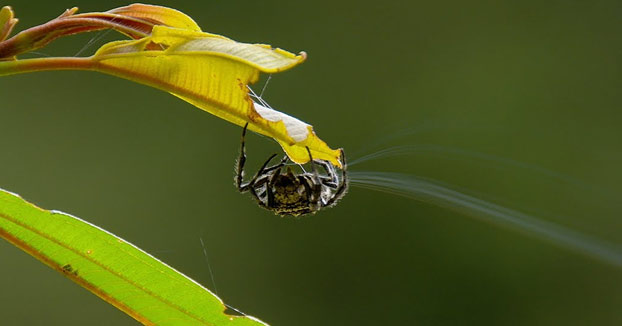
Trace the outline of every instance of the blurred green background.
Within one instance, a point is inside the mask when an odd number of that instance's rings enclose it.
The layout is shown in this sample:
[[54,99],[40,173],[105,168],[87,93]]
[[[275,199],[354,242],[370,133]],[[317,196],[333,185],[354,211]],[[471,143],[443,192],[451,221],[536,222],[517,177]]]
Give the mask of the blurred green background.
[[[354,188],[337,207],[300,219],[283,219],[257,207],[248,195],[240,195],[233,185],[233,169],[241,130],[163,92],[103,74],[67,71],[0,77],[0,185],[43,207],[75,214],[132,242],[206,286],[214,289],[199,239],[203,237],[218,293],[226,303],[273,325],[622,325],[622,270],[531,236],[411,199]],[[481,197],[614,243],[621,244],[622,122],[620,1],[305,1],[152,1],[179,9],[193,17],[204,30],[242,41],[267,43],[295,52],[306,50],[310,59],[293,70],[273,76],[264,97],[273,106],[312,124],[319,136],[333,147],[344,147],[350,159],[390,146],[428,144],[496,155],[528,164],[533,168],[518,168],[443,152],[421,152],[359,164],[351,170],[394,171],[436,179],[478,193]],[[1,325],[137,325],[135,321],[6,242],[0,240],[0,309]],[[20,19],[18,30],[45,22],[73,5],[83,12],[105,10],[129,3],[120,1],[17,1],[1,3],[12,6]],[[248,138],[249,168],[254,171],[267,156],[280,148],[270,140],[252,135]],[[62,40],[41,51],[46,55],[76,55],[97,33]],[[86,56],[115,35],[110,32],[81,54]],[[538,171],[537,166],[568,176],[564,181]]]

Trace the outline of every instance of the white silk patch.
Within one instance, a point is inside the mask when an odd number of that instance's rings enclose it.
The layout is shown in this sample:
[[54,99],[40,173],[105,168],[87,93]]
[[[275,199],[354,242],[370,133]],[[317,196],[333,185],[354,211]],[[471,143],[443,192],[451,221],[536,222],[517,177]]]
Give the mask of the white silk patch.
[[257,113],[263,118],[269,121],[274,122],[283,121],[288,134],[293,140],[297,142],[301,142],[308,138],[309,133],[308,124],[291,116],[275,110],[254,102],[254,107]]

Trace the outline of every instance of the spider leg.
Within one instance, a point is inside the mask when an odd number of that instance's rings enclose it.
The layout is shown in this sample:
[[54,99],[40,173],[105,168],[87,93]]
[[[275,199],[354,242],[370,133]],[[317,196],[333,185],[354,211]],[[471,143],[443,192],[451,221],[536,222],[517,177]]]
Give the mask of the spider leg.
[[257,179],[255,181],[252,185],[247,185],[247,189],[258,204],[260,206],[264,208],[269,209],[264,199],[266,194],[266,190],[265,190],[258,194],[257,191],[261,186],[266,185],[266,189],[268,189],[267,184],[267,183],[271,176],[269,175],[264,175],[264,176]]
[[[264,175],[264,176],[259,178],[253,183],[253,187],[257,188],[262,186],[267,183],[272,176],[270,175]],[[262,195],[261,193],[260,195]]]
[[243,192],[247,190],[247,185],[243,186],[244,165],[246,160],[245,143],[245,136],[248,125],[248,123],[246,123],[243,129],[241,137],[241,145],[239,157],[237,161],[236,168],[236,173],[235,184],[239,191]]
[[313,191],[313,187],[314,183],[312,177],[311,177],[307,174],[303,175],[298,175],[297,178],[302,185],[304,186],[306,193],[311,194],[310,197],[309,202],[313,203],[318,200],[312,197]]
[[[280,173],[280,169],[284,166],[288,159],[287,155],[283,157],[281,161],[273,166],[269,167],[266,167],[269,163],[277,154],[276,153],[272,155],[268,158],[268,159],[262,166],[255,177],[248,183],[255,185],[256,181],[254,182],[252,181],[263,176],[268,176],[266,175],[270,174],[274,175]],[[271,172],[275,170],[277,171],[275,172]]]
[[254,198],[258,204],[260,206],[264,208],[268,209],[268,207],[256,192],[256,189],[253,187],[248,187],[248,189],[251,194]]
[[340,183],[333,197],[328,200],[324,206],[327,207],[334,205],[338,201],[346,194],[348,188],[347,171],[347,164],[343,148],[341,152],[342,169],[342,178]]
[[322,188],[322,184],[316,167],[309,148],[307,146],[306,148],[309,155],[312,171],[312,180],[310,196],[310,204],[314,205],[313,210],[319,209],[319,203],[323,204],[321,196]]
[[264,169],[264,174],[271,171],[278,169],[279,169],[284,166],[289,159],[287,155],[285,155],[278,164],[275,165]]
[[338,183],[333,181],[330,177],[320,176],[321,183],[324,185],[333,189],[337,189],[339,185]]
[[250,181],[245,185],[242,187],[253,187],[259,178],[260,178],[267,175],[266,168],[266,167],[270,162],[277,154],[275,153],[270,156],[264,163],[258,171]]
[[277,154],[273,154],[263,165],[256,175],[247,183],[243,183],[244,169],[246,160],[245,139],[248,123],[246,123],[243,129],[241,139],[241,143],[240,154],[237,162],[236,169],[236,173],[235,184],[239,191],[242,192],[248,191],[249,186],[251,186],[255,183],[257,179],[271,171],[276,169],[282,166],[287,162],[288,158],[286,155],[283,158],[279,163],[274,166],[267,168],[266,167],[269,163]]
[[267,206],[269,207],[273,207],[275,202],[274,201],[274,194],[272,190],[272,188],[276,182],[277,178],[280,174],[282,168],[287,160],[287,156],[285,156],[281,162],[281,164],[277,164],[275,172],[271,175],[269,182],[266,187],[267,201]]
[[275,171],[272,175],[269,182],[269,187],[272,187],[276,183],[277,177],[281,172],[282,166],[278,166]]
[[339,182],[334,166],[328,162],[324,160],[315,160],[316,164],[317,164],[323,167],[327,174],[327,176],[321,175],[320,174],[320,179],[323,185],[324,185],[333,189],[337,189],[339,185]]
[[338,183],[338,180],[334,166],[328,162],[324,160],[315,160],[315,163],[323,167],[327,174],[327,176],[330,180],[336,184]]

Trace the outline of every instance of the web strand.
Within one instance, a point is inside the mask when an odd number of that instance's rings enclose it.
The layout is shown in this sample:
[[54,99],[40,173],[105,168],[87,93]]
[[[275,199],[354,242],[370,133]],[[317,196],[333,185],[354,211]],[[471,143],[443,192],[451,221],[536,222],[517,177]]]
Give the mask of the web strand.
[[527,233],[548,241],[561,247],[599,260],[620,268],[622,267],[622,248],[617,244],[608,243],[594,237],[579,232],[555,223],[543,220],[534,216],[492,203],[453,189],[441,183],[412,175],[398,173],[362,171],[350,172],[350,181],[353,186],[389,193],[427,202],[462,213],[469,215],[478,219]]

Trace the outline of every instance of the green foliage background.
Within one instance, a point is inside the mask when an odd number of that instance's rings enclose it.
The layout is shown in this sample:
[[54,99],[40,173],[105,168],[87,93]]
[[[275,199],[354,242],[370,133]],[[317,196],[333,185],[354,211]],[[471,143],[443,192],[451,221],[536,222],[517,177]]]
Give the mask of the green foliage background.
[[[73,213],[128,240],[214,290],[199,240],[203,236],[219,295],[229,304],[274,325],[457,325],[614,325],[622,323],[622,275],[618,269],[527,236],[416,201],[354,188],[337,207],[300,220],[282,219],[258,208],[248,196],[239,195],[233,186],[233,168],[241,130],[160,91],[102,74],[79,72],[49,72],[0,78],[0,187],[13,191],[42,207]],[[580,181],[564,182],[536,171],[431,152],[361,164],[353,169],[410,173],[441,180],[481,194],[485,198],[615,243],[622,235],[620,194],[622,153],[620,8],[618,1],[569,2],[353,1],[180,1],[156,3],[182,10],[194,18],[203,29],[242,41],[267,43],[293,51],[306,50],[310,59],[300,67],[273,77],[264,96],[273,106],[314,125],[320,137],[332,146],[345,148],[350,157],[399,144],[434,144],[497,155],[553,170]],[[5,325],[136,325],[132,319],[5,242],[0,242],[0,311]],[[102,10],[128,4],[120,1],[16,1],[0,5],[12,5],[20,19],[19,30],[47,21],[75,4],[84,12]],[[41,51],[50,55],[74,55],[97,34],[63,40]],[[265,138],[251,136],[248,142],[251,168],[279,148]],[[115,35],[109,33],[84,52],[88,54]],[[389,138],[403,130],[419,131],[404,137]],[[372,143],[384,139],[389,142],[379,147]]]

